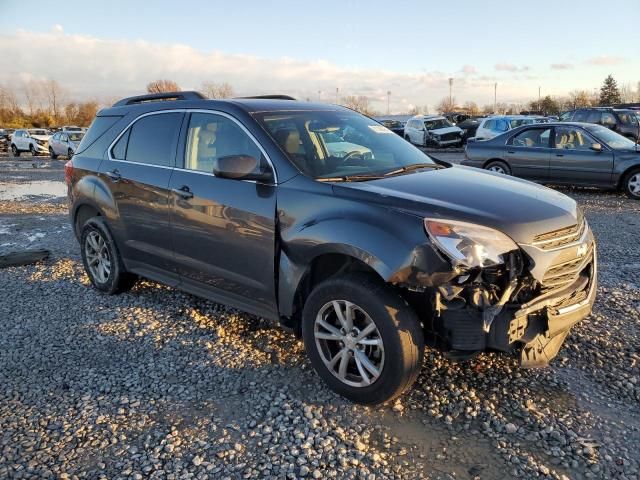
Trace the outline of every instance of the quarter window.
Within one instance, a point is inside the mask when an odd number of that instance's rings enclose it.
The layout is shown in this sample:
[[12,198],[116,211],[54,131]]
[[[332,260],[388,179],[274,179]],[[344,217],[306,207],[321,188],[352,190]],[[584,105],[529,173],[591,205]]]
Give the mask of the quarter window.
[[601,112],[596,110],[589,112],[585,121],[588,123],[600,123],[601,119]]
[[581,129],[573,127],[556,127],[555,134],[555,148],[558,149],[583,150],[590,150],[592,145],[597,142],[585,132]]
[[248,156],[265,161],[262,157],[262,153],[257,145],[237,123],[222,115],[202,113],[193,113],[190,118],[186,141],[184,168],[203,172],[212,173],[217,160],[223,157],[235,156],[237,155]]
[[574,116],[572,120],[572,121],[577,122],[585,122],[587,117],[587,112],[585,111],[577,111]]
[[142,163],[160,166],[174,166],[175,148],[183,113],[163,113],[143,117],[134,123],[127,133],[123,135],[113,149],[111,154],[115,158],[121,157],[128,162]]

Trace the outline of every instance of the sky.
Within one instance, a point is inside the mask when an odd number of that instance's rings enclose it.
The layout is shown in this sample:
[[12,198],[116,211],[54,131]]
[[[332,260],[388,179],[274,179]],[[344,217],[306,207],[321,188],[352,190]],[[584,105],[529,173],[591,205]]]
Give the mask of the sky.
[[496,82],[498,102],[517,103],[537,99],[539,87],[542,95],[560,96],[578,88],[593,92],[608,74],[636,89],[640,78],[640,28],[620,19],[640,19],[640,0],[555,0],[519,1],[515,0],[395,1],[324,0],[320,3],[287,0],[257,1],[119,1],[44,1],[0,0],[0,84],[18,89],[28,79],[56,79],[73,99],[107,99],[140,93],[150,81],[160,78],[174,79],[183,89],[198,89],[204,81],[229,82],[238,95],[280,93],[334,103],[336,95],[366,95],[377,110],[386,111],[389,90],[391,112],[404,112],[415,105],[433,107],[449,93],[449,78],[453,78],[453,95],[459,104],[472,100],[481,106],[493,103]]

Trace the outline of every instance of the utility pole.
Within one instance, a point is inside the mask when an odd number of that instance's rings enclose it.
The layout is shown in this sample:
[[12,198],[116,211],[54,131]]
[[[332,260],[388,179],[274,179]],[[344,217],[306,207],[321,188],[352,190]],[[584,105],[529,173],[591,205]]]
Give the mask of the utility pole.
[[497,113],[497,82],[495,82],[494,85],[494,113]]
[[454,79],[453,78],[449,78],[449,91],[450,89],[449,96],[449,106],[453,111],[452,98],[452,88]]
[[318,90],[318,102],[320,102],[322,91],[320,90]]
[[339,89],[340,88],[336,87],[336,102],[334,103],[338,104],[338,101]]
[[390,115],[390,99],[391,91],[387,91],[387,115]]

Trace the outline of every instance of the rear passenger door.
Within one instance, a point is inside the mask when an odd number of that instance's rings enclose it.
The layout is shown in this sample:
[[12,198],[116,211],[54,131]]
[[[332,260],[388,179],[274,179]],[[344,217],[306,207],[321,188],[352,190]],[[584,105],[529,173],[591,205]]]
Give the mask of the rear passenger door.
[[173,256],[169,223],[169,207],[170,203],[169,182],[175,164],[176,148],[184,112],[155,112],[138,117],[116,140],[109,149],[107,158],[100,164],[100,174],[106,191],[100,192],[97,186],[96,196],[104,195],[113,199],[116,209],[109,223],[126,264],[127,268],[148,277],[174,285],[179,283]]
[[511,168],[513,175],[524,178],[540,182],[546,181],[549,177],[550,155],[550,138],[551,128],[537,127],[524,130],[511,137],[507,142],[507,160]]
[[170,181],[171,197],[171,229],[176,260],[183,285],[187,290],[219,302],[232,305],[255,314],[277,318],[275,292],[275,250],[276,186],[243,180],[215,177],[213,170],[218,158],[235,155],[248,155],[267,163],[266,155],[245,127],[232,117],[222,112],[192,112],[186,122],[188,126],[182,136],[178,164]]

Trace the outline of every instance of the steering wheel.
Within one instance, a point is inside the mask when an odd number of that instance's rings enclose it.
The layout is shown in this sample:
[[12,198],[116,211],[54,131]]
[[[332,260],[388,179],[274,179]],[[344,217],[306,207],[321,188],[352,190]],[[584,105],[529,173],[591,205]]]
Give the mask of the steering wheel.
[[348,153],[343,157],[342,158],[341,165],[343,166],[347,165],[348,162],[355,159],[362,160],[363,160],[362,153],[358,151],[353,151]]

